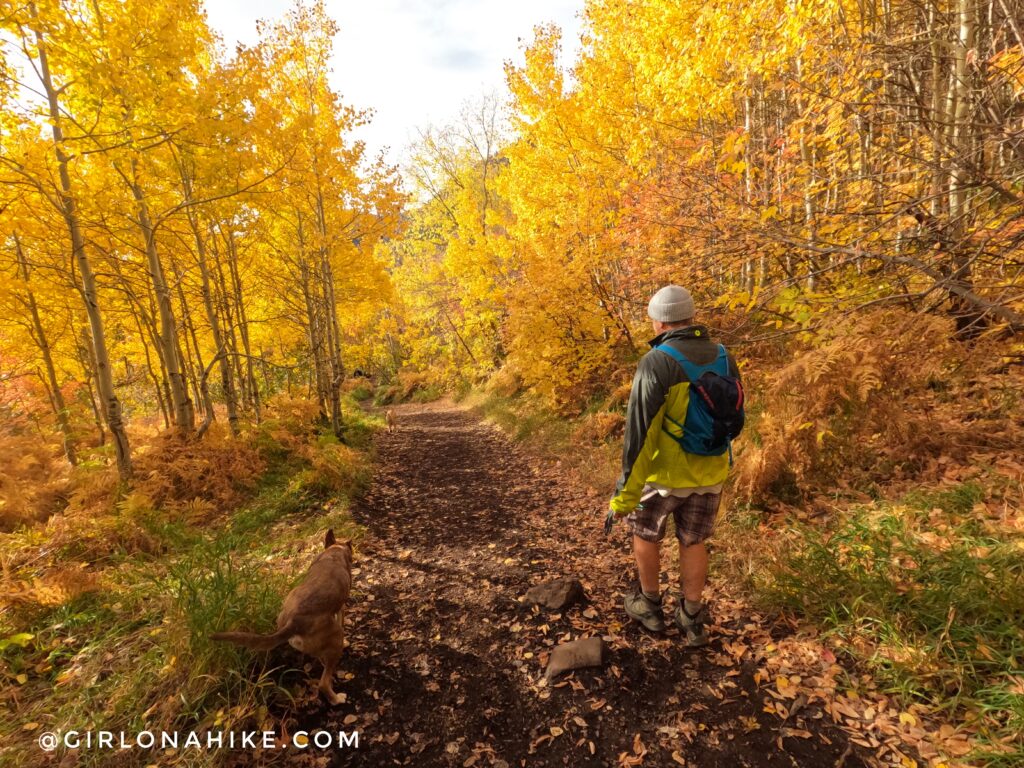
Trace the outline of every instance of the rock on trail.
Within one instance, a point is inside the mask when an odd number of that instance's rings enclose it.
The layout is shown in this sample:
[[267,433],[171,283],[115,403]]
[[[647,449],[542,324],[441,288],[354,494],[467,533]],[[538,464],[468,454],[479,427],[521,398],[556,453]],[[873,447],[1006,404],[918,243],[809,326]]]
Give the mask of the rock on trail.
[[559,578],[542,582],[530,588],[524,597],[524,602],[530,606],[534,605],[554,611],[560,611],[568,608],[584,599],[584,591],[582,585],[578,580],[570,578]]
[[[848,753],[849,737],[811,704],[792,715],[784,732],[759,675],[755,680],[757,645],[768,636],[762,625],[722,596],[715,604],[717,622],[710,647],[697,652],[683,648],[674,629],[659,638],[627,622],[620,601],[634,574],[625,532],[602,536],[604,502],[571,485],[552,464],[531,456],[465,410],[444,402],[395,408],[400,430],[377,437],[378,463],[370,490],[353,504],[353,515],[368,530],[357,546],[357,575],[347,623],[348,646],[335,685],[347,703],[330,708],[312,693],[319,666],[312,665],[308,693],[292,710],[275,713],[291,729],[360,730],[360,749],[291,752],[275,760],[304,765],[526,766],[687,765],[705,768],[771,767],[832,768],[844,754],[846,768],[868,765],[859,746]],[[548,680],[548,663],[560,664],[558,645],[589,638],[605,664],[576,670]],[[581,583],[552,589],[551,602],[532,592],[540,606],[526,607],[520,599],[539,584],[569,574]],[[585,588],[587,604],[577,604]]]

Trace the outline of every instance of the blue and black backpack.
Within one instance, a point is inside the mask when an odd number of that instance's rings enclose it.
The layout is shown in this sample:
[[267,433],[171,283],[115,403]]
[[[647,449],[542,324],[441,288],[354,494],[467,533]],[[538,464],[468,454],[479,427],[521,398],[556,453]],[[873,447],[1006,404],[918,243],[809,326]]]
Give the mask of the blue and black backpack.
[[694,364],[675,348],[662,343],[653,348],[671,356],[680,366],[690,385],[690,396],[684,423],[680,423],[665,414],[665,418],[682,430],[682,436],[677,436],[665,428],[666,432],[688,453],[706,456],[718,456],[728,451],[732,462],[731,441],[740,434],[744,425],[744,394],[742,385],[738,378],[731,375],[727,352],[723,345],[718,345],[719,355],[710,363],[702,366]]

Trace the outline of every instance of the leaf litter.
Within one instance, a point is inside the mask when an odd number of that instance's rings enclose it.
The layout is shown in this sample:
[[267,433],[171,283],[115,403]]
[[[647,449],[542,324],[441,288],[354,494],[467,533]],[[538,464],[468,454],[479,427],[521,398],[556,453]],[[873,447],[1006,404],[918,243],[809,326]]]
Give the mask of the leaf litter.
[[[758,614],[711,574],[712,644],[702,652],[685,650],[674,627],[659,638],[628,622],[621,609],[621,594],[631,587],[635,571],[625,534],[600,535],[604,502],[563,475],[555,464],[530,455],[470,413],[446,402],[397,407],[398,430],[378,436],[376,474],[368,492],[353,503],[353,515],[368,531],[357,544],[357,576],[346,626],[348,645],[336,686],[347,702],[331,709],[316,697],[312,684],[295,708],[278,714],[292,729],[360,730],[360,749],[285,754],[285,762],[307,765],[559,766],[581,764],[632,766],[688,765],[715,768],[750,766],[954,768],[971,747],[969,738],[951,726],[935,722],[923,705],[900,709],[895,699],[874,689],[870,678],[841,666],[836,653],[810,631]],[[611,657],[605,667],[575,671],[559,682],[544,679],[544,666],[556,644],[589,637],[603,637]],[[523,606],[522,597],[535,583],[560,576],[580,579],[588,600],[556,614]]]

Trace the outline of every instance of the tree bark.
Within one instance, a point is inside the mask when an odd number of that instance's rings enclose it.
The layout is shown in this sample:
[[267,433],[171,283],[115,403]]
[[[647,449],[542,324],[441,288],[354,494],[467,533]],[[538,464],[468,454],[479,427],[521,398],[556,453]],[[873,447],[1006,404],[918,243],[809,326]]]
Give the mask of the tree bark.
[[197,262],[199,267],[204,308],[211,328],[220,375],[222,391],[226,407],[229,427],[235,437],[240,433],[237,394],[232,374],[231,363],[227,356],[227,350],[219,316],[214,306],[211,277],[205,240],[202,236],[195,214],[190,208],[187,213],[197,248]]
[[228,232],[227,255],[230,274],[238,311],[239,331],[246,358],[246,369],[251,397],[255,418],[257,424],[261,423],[261,405],[259,387],[255,374],[254,363],[250,341],[247,316],[238,262],[237,248],[232,235]]
[[26,300],[32,321],[34,339],[42,355],[56,419],[62,436],[63,448],[66,457],[72,466],[77,465],[74,436],[71,429],[67,405],[58,382],[50,344],[42,323],[35,295],[30,286],[30,269],[19,238],[15,233],[13,238],[17,261],[25,284]]
[[185,352],[184,359],[187,365],[189,383],[191,384],[193,400],[201,403],[205,416],[211,417],[213,413],[213,404],[208,385],[208,377],[201,375],[205,368],[203,361],[201,348],[192,315],[184,288],[184,272],[172,253],[170,257],[171,267],[174,272],[181,316],[181,320],[185,333]]
[[240,401],[243,407],[249,407],[250,399],[248,383],[243,371],[236,330],[238,324],[233,307],[232,296],[224,274],[223,263],[219,249],[214,248],[214,275],[219,293],[221,314],[226,324],[225,339],[230,360],[230,364],[233,365],[233,381],[237,383],[239,389]]
[[85,248],[69,167],[69,159],[63,148],[64,141],[58,91],[53,84],[50,71],[46,44],[38,22],[38,14],[34,3],[30,3],[29,8],[33,23],[39,59],[39,75],[47,98],[53,143],[60,183],[61,211],[69,232],[73,258],[78,268],[82,287],[82,293],[89,322],[92,353],[95,364],[97,384],[106,422],[114,441],[117,466],[121,479],[129,479],[132,473],[131,451],[123,419],[122,406],[115,390],[102,317],[99,306],[96,278]]
[[175,427],[182,435],[190,435],[195,429],[195,417],[194,404],[189,394],[178,351],[177,326],[171,302],[171,294],[156,244],[155,231],[145,194],[137,176],[137,158],[133,158],[129,185],[137,205],[138,224],[144,239],[145,252],[150,276],[157,301],[157,307],[160,324],[159,350],[167,372]]
[[948,270],[950,282],[949,294],[959,333],[969,336],[977,334],[981,329],[979,324],[985,316],[965,298],[964,291],[973,291],[973,280],[965,241],[968,231],[970,170],[973,166],[974,129],[970,122],[973,99],[970,84],[970,63],[967,58],[975,51],[977,24],[977,0],[958,0],[957,15],[959,26],[958,34],[953,46],[954,71],[952,88],[955,107],[952,113],[951,170],[949,177],[949,232],[947,239],[951,245]]

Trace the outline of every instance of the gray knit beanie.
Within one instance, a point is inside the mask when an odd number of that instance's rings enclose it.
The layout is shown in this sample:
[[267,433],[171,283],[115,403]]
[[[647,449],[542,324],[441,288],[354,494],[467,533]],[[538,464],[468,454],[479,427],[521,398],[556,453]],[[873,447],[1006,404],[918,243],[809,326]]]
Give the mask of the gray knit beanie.
[[689,291],[682,287],[675,285],[669,285],[657,291],[651,299],[648,306],[648,314],[651,319],[664,323],[675,323],[693,318],[695,311],[694,301]]

